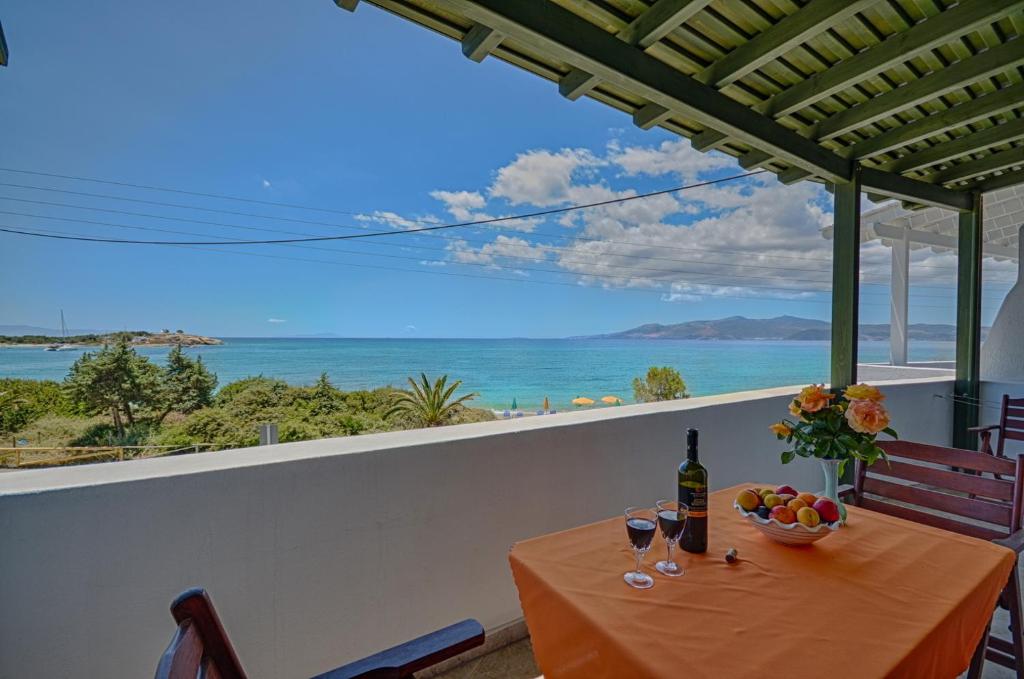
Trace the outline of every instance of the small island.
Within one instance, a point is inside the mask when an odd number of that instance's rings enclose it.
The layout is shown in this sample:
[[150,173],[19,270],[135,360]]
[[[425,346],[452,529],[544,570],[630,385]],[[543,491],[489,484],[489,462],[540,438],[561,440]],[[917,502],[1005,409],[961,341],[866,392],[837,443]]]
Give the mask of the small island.
[[172,331],[166,330],[155,332],[138,330],[108,333],[75,335],[64,337],[59,336],[39,335],[0,336],[0,346],[47,346],[56,344],[75,347],[101,346],[115,343],[123,338],[131,345],[140,346],[202,346],[223,344],[222,340],[211,337],[186,333],[181,330]]

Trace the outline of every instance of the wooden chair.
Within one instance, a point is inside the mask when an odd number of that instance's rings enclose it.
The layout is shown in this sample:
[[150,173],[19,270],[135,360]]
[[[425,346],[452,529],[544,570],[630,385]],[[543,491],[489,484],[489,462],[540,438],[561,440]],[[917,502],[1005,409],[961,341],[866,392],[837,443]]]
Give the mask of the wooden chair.
[[[171,613],[179,628],[160,660],[156,672],[156,679],[245,679],[246,675],[209,597],[203,588],[186,590],[171,604]],[[314,679],[411,679],[413,674],[483,644],[485,635],[480,623],[474,620],[465,620],[401,645],[319,675]]]
[[[980,452],[902,441],[886,441],[879,444],[885,451],[891,463],[880,461],[868,468],[858,461],[852,492],[846,495],[854,505],[900,518],[995,542],[1013,550],[1019,555],[1024,548],[1024,531],[1021,526],[1024,497],[1024,461],[1004,459]],[[997,637],[986,630],[972,661],[968,677],[979,678],[985,658],[1014,670],[1019,679],[1024,679],[1024,643],[1020,584],[1015,567],[1000,597],[999,605],[1010,612],[1010,641]],[[1011,479],[981,477],[981,473],[1007,476]],[[895,480],[919,484],[923,485],[906,485]]]
[[[1010,398],[1008,394],[1004,394],[1002,398],[1000,418],[999,424],[974,427],[967,429],[980,435],[979,450],[1001,458],[1005,456],[1005,443],[1007,439],[1024,441],[1024,398]],[[992,447],[991,440],[993,432],[998,432],[999,436],[995,451]]]

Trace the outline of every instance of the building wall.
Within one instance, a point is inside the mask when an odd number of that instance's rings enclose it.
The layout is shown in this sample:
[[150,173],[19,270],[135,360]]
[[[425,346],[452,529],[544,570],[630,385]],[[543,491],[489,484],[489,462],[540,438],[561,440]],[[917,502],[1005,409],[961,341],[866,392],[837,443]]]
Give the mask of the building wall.
[[[794,389],[779,389],[678,402],[622,407],[437,429],[342,438],[170,458],[2,474],[0,484],[0,678],[149,676],[174,629],[167,605],[184,588],[200,585],[209,589],[244,663],[254,677],[309,676],[466,617],[475,617],[491,630],[521,617],[507,562],[508,547],[516,541],[619,514],[625,506],[675,496],[675,468],[682,457],[685,428],[700,428],[702,454],[715,489],[746,481],[821,488],[821,474],[817,464],[802,460],[784,468],[778,462],[779,445],[766,426],[783,415]],[[905,438],[945,444],[951,435],[950,381],[932,380],[886,386],[895,425]],[[711,517],[710,531],[730,517]]]

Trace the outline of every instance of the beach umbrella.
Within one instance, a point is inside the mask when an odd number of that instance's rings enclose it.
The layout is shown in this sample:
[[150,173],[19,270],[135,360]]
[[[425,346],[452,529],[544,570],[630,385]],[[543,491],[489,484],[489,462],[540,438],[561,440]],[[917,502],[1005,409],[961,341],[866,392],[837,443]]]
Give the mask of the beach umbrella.
[[615,396],[607,395],[600,400],[605,403],[611,405],[618,405],[622,403],[621,399]]
[[546,411],[550,410],[550,405],[549,400],[547,396],[545,396],[544,399],[542,408],[545,412]]
[[586,397],[578,397],[574,399],[573,398],[572,403],[577,406],[593,405],[594,401]]
[[513,410],[517,410],[517,401],[515,397],[514,397],[511,405],[511,409]]

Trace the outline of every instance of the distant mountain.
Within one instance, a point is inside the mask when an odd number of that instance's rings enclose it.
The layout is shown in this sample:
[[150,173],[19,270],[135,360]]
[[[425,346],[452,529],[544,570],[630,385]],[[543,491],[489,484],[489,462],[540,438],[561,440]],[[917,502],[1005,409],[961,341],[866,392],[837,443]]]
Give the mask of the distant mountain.
[[[830,339],[830,322],[785,315],[766,319],[753,319],[737,316],[714,320],[703,320],[667,325],[652,323],[621,332],[599,335],[586,336],[585,339],[690,339],[723,340],[788,340],[821,341]],[[915,340],[950,341],[955,339],[955,326],[942,324],[911,324],[908,328],[909,339]],[[860,340],[887,340],[889,336],[889,324],[866,324],[860,326]]]

